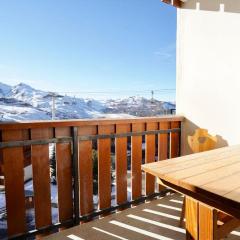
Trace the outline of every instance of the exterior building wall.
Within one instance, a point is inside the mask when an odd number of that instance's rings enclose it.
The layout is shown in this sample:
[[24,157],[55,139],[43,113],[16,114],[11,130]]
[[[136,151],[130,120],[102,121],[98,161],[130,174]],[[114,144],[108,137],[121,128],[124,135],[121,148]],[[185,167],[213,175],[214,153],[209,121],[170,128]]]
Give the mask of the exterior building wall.
[[240,39],[240,0],[204,0],[192,1],[190,0],[183,4],[183,8],[178,9],[177,38],[177,114],[182,114],[187,118],[183,125],[182,138],[182,154],[188,154],[190,151],[187,141],[187,136],[192,134],[196,128],[204,128],[208,130],[210,134],[218,137],[217,147],[229,145],[240,144]]

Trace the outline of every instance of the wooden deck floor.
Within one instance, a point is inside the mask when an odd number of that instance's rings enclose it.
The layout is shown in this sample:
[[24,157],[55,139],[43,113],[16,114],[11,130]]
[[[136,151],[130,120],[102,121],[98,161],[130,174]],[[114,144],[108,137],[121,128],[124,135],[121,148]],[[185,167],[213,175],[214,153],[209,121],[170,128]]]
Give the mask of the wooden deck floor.
[[[91,240],[107,240],[111,239],[132,240],[140,240],[153,239],[168,240],[172,239],[177,240],[185,239],[185,229],[178,227],[179,223],[179,218],[181,211],[182,202],[183,198],[178,194],[173,194],[160,199],[154,200],[123,211],[98,220],[83,224],[49,236],[44,239],[50,240],[54,239]],[[240,240],[240,229],[231,233],[227,238],[229,240]]]

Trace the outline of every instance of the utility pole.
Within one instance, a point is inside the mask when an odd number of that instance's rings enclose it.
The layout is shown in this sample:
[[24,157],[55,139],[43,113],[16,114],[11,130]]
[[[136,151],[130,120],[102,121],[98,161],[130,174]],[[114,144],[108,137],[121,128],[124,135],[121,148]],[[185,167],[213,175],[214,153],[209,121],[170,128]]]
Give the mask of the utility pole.
[[52,103],[51,110],[52,120],[56,119],[55,118],[55,114],[56,110],[55,105],[56,94],[54,93],[50,93],[50,95],[52,98]]
[[55,118],[55,97],[53,94],[52,99],[52,120],[56,119]]
[[154,90],[152,90],[151,93],[152,96],[151,101],[153,104],[154,100]]

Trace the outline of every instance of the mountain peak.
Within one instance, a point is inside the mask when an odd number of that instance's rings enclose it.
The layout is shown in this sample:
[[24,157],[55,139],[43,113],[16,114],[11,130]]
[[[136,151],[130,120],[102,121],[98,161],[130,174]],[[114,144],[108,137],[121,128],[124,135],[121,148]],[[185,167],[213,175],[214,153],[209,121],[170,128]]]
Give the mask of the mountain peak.
[[20,83],[14,86],[14,88],[22,88],[29,89],[33,90],[33,88],[29,85],[22,82],[20,82]]

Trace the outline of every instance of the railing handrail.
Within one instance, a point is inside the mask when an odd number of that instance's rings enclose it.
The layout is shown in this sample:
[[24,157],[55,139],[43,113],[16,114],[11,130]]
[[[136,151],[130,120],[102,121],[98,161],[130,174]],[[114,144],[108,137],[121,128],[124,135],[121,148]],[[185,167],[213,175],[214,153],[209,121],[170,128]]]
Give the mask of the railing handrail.
[[146,123],[155,122],[163,122],[172,121],[170,122],[178,121],[182,122],[185,118],[182,116],[174,115],[176,116],[168,115],[164,115],[166,116],[152,117],[148,117],[128,118],[120,119],[122,118],[113,119],[115,118],[94,119],[90,119],[58,120],[29,121],[13,122],[1,122],[0,125],[0,130],[20,129],[39,128],[63,127],[69,127],[74,126],[78,127],[83,126],[100,125],[121,124],[130,123],[128,124],[135,123],[148,122]]
[[[179,128],[172,128],[174,129],[159,130],[141,131],[135,132],[131,132],[119,134],[115,134],[101,135],[103,134],[91,135],[79,136],[77,141],[83,141],[103,139],[112,139],[124,137],[142,136],[147,135],[152,135],[163,134],[180,132],[182,130]],[[42,145],[52,143],[69,143],[73,142],[72,137],[60,137],[56,138],[45,139],[35,140],[28,140],[16,141],[0,142],[0,149],[5,148],[9,148],[20,147],[36,145]]]

